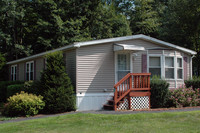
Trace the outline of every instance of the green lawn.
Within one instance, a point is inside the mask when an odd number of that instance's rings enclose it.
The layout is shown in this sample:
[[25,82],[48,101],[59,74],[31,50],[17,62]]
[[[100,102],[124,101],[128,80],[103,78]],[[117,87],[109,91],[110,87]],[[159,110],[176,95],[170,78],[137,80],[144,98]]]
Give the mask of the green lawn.
[[81,114],[83,113],[65,115],[61,116],[45,118],[25,121],[21,122],[10,123],[0,124],[0,133],[12,133],[16,132],[25,133],[45,133],[43,132],[50,133],[58,133],[62,132],[77,133],[81,132],[82,133],[90,133],[103,132],[101,133],[110,132],[116,133],[118,132],[122,133],[134,132],[138,133],[149,132],[153,132],[151,133],[158,132],[162,133],[165,132],[169,133],[176,132],[186,133],[193,132],[200,132],[200,111],[192,111],[188,112],[164,113],[147,113],[120,115],[114,115],[92,114]]

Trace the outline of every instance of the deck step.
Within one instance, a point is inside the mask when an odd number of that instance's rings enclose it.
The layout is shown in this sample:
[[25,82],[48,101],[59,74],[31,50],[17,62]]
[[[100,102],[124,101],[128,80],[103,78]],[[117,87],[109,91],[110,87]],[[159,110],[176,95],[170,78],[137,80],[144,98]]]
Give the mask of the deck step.
[[103,106],[105,110],[113,110],[113,107],[115,106],[108,104],[106,104]]

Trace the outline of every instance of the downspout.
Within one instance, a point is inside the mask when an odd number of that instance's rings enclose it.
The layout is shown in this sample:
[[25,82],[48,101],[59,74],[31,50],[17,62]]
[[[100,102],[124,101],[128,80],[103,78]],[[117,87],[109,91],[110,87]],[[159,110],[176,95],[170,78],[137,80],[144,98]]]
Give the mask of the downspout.
[[196,56],[194,55],[191,56],[191,61],[190,66],[191,70],[190,68],[191,72],[190,70],[191,76],[190,76],[192,79],[192,59]]

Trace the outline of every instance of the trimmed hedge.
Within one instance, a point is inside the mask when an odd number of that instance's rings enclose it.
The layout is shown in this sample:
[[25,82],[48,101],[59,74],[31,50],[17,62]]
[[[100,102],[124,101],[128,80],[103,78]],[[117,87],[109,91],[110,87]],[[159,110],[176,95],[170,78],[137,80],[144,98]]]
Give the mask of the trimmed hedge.
[[168,83],[164,80],[163,80],[156,76],[153,76],[153,77],[150,83],[151,91],[151,98],[150,100],[152,109],[153,108],[160,108],[165,107],[168,100],[169,88],[168,90],[169,84],[170,83]]
[[21,81],[0,81],[0,104],[2,102],[6,102],[7,96],[7,87],[10,85],[18,84],[22,84],[25,82]]
[[200,77],[194,77],[191,79],[183,81],[185,82],[186,89],[187,88],[188,88],[192,87],[194,90],[200,88]]
[[15,95],[16,93],[20,93],[20,92],[25,90],[24,85],[25,84],[13,84],[15,85],[11,85],[7,86],[7,92],[6,97],[9,98],[11,96]]

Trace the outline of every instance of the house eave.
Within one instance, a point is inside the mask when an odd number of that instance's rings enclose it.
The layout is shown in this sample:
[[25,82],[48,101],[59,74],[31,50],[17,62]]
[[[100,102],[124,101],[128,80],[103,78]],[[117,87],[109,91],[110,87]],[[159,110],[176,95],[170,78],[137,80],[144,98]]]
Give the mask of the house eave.
[[69,45],[55,49],[49,51],[43,52],[38,54],[23,58],[12,61],[5,63],[8,65],[15,64],[21,62],[28,61],[29,60],[33,60],[33,59],[41,57],[49,53],[56,52],[57,51],[61,51],[72,48],[72,49],[76,47],[76,46],[73,45],[75,44],[70,44],[72,45]]
[[150,37],[142,34],[138,34],[140,35],[136,35],[121,37],[111,38],[107,39],[95,40],[90,41],[82,42],[73,43],[73,44],[62,47],[52,50],[41,53],[31,56],[20,59],[15,60],[7,63],[8,65],[30,60],[43,56],[46,54],[53,52],[63,50],[61,51],[66,50],[72,48],[77,48],[85,46],[95,45],[105,43],[111,43],[111,42],[115,43],[117,42],[130,40],[137,39],[141,39],[155,43],[157,43],[157,44],[173,48],[177,50],[179,50],[191,55],[194,55],[198,53],[194,51],[189,49],[178,46],[175,45],[170,43],[159,40],[155,38]]

